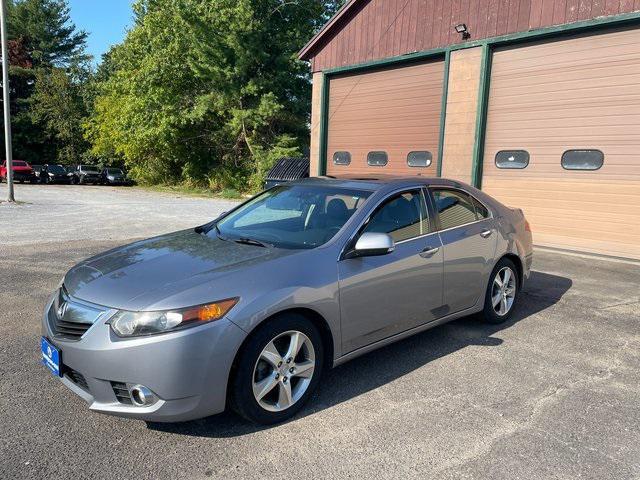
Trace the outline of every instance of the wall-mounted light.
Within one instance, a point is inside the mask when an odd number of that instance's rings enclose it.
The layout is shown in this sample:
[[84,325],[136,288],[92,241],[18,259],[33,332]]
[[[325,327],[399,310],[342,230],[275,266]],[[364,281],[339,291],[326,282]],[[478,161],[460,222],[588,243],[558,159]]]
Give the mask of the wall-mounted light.
[[462,23],[460,24],[459,24],[454,27],[456,32],[462,35],[462,39],[465,40],[470,38],[470,32],[469,32],[466,24]]

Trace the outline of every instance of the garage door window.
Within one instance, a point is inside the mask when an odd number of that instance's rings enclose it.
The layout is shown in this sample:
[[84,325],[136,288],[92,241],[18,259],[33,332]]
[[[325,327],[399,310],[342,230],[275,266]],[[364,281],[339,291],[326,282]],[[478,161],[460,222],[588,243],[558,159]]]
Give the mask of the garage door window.
[[368,153],[367,158],[367,164],[370,166],[385,166],[388,162],[388,157],[386,152],[382,151],[373,151]]
[[407,159],[407,165],[411,167],[429,167],[432,163],[432,156],[431,152],[427,151],[413,151],[408,154]]
[[444,230],[471,223],[477,221],[476,210],[472,199],[469,195],[457,190],[438,189],[433,191],[433,195],[440,222],[440,228]]
[[604,154],[599,150],[579,150],[569,150],[564,152],[561,159],[561,164],[564,169],[569,170],[597,170],[602,167],[604,160]]
[[341,165],[345,166],[350,164],[351,162],[351,156],[350,152],[344,151],[338,151],[333,154],[333,161],[334,165]]
[[495,159],[495,164],[498,169],[523,169],[527,167],[529,163],[529,153],[524,150],[505,150],[497,152]]
[[397,242],[411,239],[429,233],[429,221],[425,203],[421,191],[410,191],[394,196],[379,207],[367,224],[363,232],[387,233]]

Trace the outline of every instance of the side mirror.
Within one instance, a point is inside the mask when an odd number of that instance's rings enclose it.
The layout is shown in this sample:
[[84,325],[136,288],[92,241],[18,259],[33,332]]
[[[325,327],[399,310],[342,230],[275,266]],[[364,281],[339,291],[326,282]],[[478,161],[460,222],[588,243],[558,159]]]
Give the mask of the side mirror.
[[349,258],[369,256],[376,256],[385,255],[394,251],[395,247],[395,243],[392,237],[385,233],[364,232],[358,239],[354,248],[346,257]]

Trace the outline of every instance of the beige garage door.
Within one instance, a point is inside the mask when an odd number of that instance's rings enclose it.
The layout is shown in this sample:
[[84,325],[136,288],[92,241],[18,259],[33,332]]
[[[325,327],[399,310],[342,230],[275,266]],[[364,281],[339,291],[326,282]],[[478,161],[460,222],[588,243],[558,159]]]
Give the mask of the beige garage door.
[[640,259],[640,46],[638,29],[561,40],[496,51],[493,56],[483,170],[482,188],[509,206],[522,208],[531,223],[535,244]]
[[329,114],[327,138],[327,174],[337,176],[346,175],[386,175],[411,174],[436,175],[436,169],[444,71],[444,61],[431,62],[365,73],[352,74],[331,78],[329,86]]

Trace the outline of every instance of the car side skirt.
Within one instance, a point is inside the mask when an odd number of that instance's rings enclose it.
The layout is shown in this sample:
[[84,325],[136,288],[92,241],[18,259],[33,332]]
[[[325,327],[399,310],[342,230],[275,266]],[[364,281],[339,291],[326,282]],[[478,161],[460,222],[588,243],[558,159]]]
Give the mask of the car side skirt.
[[399,333],[361,348],[355,350],[335,359],[333,363],[333,367],[343,364],[360,356],[382,347],[409,337],[416,334],[455,320],[459,318],[473,314],[481,311],[484,304],[484,295],[482,295],[482,301],[469,308],[440,318],[427,323]]

